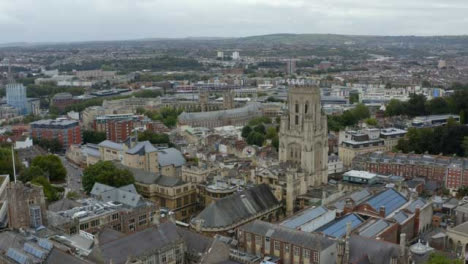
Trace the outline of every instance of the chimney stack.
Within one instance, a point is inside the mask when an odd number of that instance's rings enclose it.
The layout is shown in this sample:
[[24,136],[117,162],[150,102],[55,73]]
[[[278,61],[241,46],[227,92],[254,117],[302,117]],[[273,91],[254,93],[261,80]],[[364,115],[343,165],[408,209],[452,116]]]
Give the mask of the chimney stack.
[[386,211],[385,206],[381,206],[379,212],[379,214],[383,219],[386,215]]
[[400,236],[400,255],[401,257],[405,257],[406,253],[406,234],[404,233],[403,232]]

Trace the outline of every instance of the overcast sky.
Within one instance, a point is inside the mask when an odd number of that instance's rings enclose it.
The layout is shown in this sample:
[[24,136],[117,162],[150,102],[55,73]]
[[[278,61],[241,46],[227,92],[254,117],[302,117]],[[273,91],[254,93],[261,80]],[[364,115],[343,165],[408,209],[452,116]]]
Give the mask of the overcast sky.
[[163,37],[211,36],[232,37],[279,33],[324,33],[380,35],[453,35],[468,34],[468,0],[0,0],[0,43],[21,42],[108,40],[133,39]]

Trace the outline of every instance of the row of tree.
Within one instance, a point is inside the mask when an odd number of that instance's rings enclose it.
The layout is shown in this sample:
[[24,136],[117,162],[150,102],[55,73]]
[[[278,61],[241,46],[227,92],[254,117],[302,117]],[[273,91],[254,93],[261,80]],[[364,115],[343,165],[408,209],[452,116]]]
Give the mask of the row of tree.
[[406,153],[413,152],[420,154],[428,152],[427,153],[436,155],[441,153],[447,155],[468,156],[468,142],[467,138],[468,132],[468,126],[457,124],[454,120],[450,120],[448,125],[435,128],[410,128],[405,138],[400,139],[395,149]]
[[386,116],[391,116],[404,115],[413,117],[426,115],[445,114],[451,113],[454,114],[459,114],[461,118],[461,123],[466,123],[465,113],[468,113],[468,90],[457,90],[453,95],[446,97],[438,97],[428,100],[423,94],[412,94],[409,100],[405,102],[393,99],[387,104],[385,112]]

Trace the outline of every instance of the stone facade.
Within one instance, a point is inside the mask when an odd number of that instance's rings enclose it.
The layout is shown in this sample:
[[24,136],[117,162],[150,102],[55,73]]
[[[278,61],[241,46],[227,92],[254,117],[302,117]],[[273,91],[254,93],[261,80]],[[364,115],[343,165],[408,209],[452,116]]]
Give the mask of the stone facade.
[[316,186],[327,183],[328,179],[328,169],[327,165],[328,155],[328,145],[327,122],[326,115],[321,112],[320,92],[318,87],[302,86],[290,88],[288,96],[288,111],[281,118],[279,156],[280,162],[289,162],[304,170],[306,182],[308,186]]
[[39,208],[41,221],[40,220],[41,224],[45,226],[47,223],[46,210],[46,206],[45,199],[42,186],[35,185],[31,184],[24,184],[20,182],[15,183],[11,182],[7,188],[9,211],[9,228],[29,228],[31,225],[31,220],[30,209],[33,207]]

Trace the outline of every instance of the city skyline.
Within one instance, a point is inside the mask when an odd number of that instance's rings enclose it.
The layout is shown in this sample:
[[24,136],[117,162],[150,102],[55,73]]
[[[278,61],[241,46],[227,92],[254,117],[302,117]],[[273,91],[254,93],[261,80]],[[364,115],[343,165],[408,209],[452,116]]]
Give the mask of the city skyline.
[[214,37],[240,37],[278,33],[322,33],[353,35],[458,35],[467,34],[464,29],[467,22],[464,14],[468,7],[468,3],[458,0],[454,0],[449,3],[441,3],[435,0],[425,1],[410,1],[394,0],[383,3],[368,1],[333,0],[324,2],[296,0],[292,1],[280,0],[271,1],[261,0],[235,0],[219,2],[206,0],[189,1],[185,0],[166,2],[151,0],[129,1],[125,0],[111,1],[107,0],[91,1],[64,1],[50,0],[38,2],[20,1],[0,1],[0,29],[3,33],[0,39],[0,43],[25,42],[64,42],[87,41],[124,40],[155,38]]

